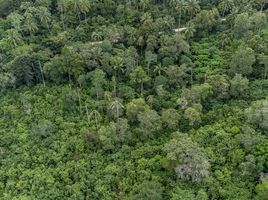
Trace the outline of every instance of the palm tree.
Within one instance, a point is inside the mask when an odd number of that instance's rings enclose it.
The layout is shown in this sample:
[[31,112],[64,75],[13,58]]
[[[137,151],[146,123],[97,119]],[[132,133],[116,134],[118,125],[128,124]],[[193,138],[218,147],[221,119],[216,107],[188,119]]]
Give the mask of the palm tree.
[[14,12],[10,14],[10,16],[9,14],[7,18],[11,23],[11,24],[17,31],[21,31],[21,26],[23,18],[23,16],[17,13]]
[[119,56],[113,56],[111,59],[111,65],[112,65],[114,69],[116,74],[115,75],[116,79],[119,71],[123,72],[124,71],[123,66],[123,59]]
[[193,37],[195,32],[196,32],[195,25],[193,22],[189,22],[188,21],[187,26],[185,30],[185,33],[184,33],[187,38],[192,38]]
[[49,23],[51,19],[51,14],[46,7],[40,7],[36,10],[38,11],[37,14],[38,18],[39,18],[41,23],[45,25],[48,29],[50,29],[49,27]]
[[79,20],[80,21],[81,21],[80,14],[80,0],[71,0],[71,7],[74,13],[78,16]]
[[96,32],[94,31],[91,36],[92,40],[96,42],[98,41],[102,41],[103,40],[103,36],[102,36],[101,32]]
[[15,29],[10,29],[6,31],[7,34],[7,38],[10,43],[15,47],[16,47],[22,43],[23,42],[22,37],[19,32]]
[[86,14],[89,10],[90,9],[90,5],[88,0],[72,0],[71,4],[72,8],[72,9],[77,16],[78,16],[79,20],[80,21],[81,21],[81,17],[80,14],[83,13],[86,19]]
[[111,107],[110,105],[112,111],[114,114],[114,116],[117,120],[118,122],[121,112],[121,111],[124,107],[122,103],[121,103],[119,98],[115,98],[115,100],[111,103]]
[[26,14],[25,12],[25,16],[24,27],[26,31],[28,31],[31,36],[34,35],[32,34],[38,30],[37,24],[35,20],[33,15],[31,13],[27,12]]
[[225,33],[221,35],[220,38],[221,49],[224,49],[224,46],[227,45],[225,44],[229,42],[229,38],[227,34],[226,35]]
[[104,99],[106,104],[109,105],[107,104],[111,102],[112,94],[110,91],[105,91],[104,94]]
[[91,119],[93,117],[95,121],[96,128],[96,132],[98,132],[100,125],[101,117],[100,113],[96,110],[92,110],[94,111],[91,111],[90,116]]
[[186,9],[189,15],[190,15],[190,19],[192,19],[195,14],[198,13],[199,9],[200,10],[199,2],[196,0],[187,0],[187,2]]
[[83,13],[86,20],[87,15],[86,17],[86,15],[87,11],[88,13],[91,7],[90,2],[87,0],[79,0],[79,5],[81,13]]
[[147,62],[147,66],[148,76],[150,72],[150,69],[151,63],[157,60],[157,55],[152,53],[151,51],[146,51],[145,54],[145,61]]
[[139,0],[139,1],[138,5],[141,10],[144,11],[148,6],[150,2],[148,1],[150,0]]
[[220,4],[219,5],[219,9],[221,10],[221,14],[224,15],[232,9],[235,5],[234,6],[234,1],[232,0],[221,0]]
[[65,13],[68,7],[69,3],[69,1],[65,0],[57,0],[57,2],[58,8],[61,14],[61,19],[63,28],[65,28],[65,23],[64,19],[65,17]]
[[187,8],[187,5],[185,0],[176,0],[176,3],[175,8],[179,13],[179,19],[178,24],[179,22],[179,29],[181,26],[181,20],[182,14],[184,14]]
[[148,21],[152,20],[152,17],[150,13],[147,12],[143,14],[141,18],[141,22],[145,23],[143,22]]
[[164,71],[163,67],[161,63],[159,63],[159,64],[155,66],[154,71],[156,73],[160,76],[162,72],[163,71]]
[[168,0],[168,5],[173,8],[176,8],[177,2],[179,0]]
[[179,20],[178,18],[179,27],[181,27],[181,20],[183,13],[184,15],[187,10],[187,4],[186,0],[169,0],[168,2],[170,6],[171,7],[176,11],[179,13]]
[[89,114],[88,106],[86,103],[85,106],[86,112],[88,124],[89,125],[92,118],[94,118],[94,122],[96,127],[96,131],[98,134],[99,126],[100,128],[101,114],[96,110],[92,110]]
[[153,95],[149,95],[146,99],[150,106],[151,107],[152,107],[154,100],[154,96]]

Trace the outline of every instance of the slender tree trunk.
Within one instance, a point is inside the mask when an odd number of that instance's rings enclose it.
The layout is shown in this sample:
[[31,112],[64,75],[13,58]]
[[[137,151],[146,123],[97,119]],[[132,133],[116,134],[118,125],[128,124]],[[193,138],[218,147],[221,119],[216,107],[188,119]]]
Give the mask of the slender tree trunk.
[[116,108],[117,122],[119,121],[120,110],[118,109],[120,109],[118,105],[117,104]]
[[98,122],[97,113],[95,111],[95,116],[96,130],[97,135],[98,134],[99,126],[98,127]]
[[180,10],[179,17],[179,23],[178,21],[179,25],[179,28],[181,28],[181,18],[182,12]]
[[143,90],[144,86],[142,81],[141,86],[141,96],[143,96]]
[[69,65],[68,70],[68,77],[69,85],[71,85],[71,67]]
[[85,106],[87,118],[88,125],[90,125],[90,118],[88,108],[86,103]]
[[265,5],[265,3],[262,3],[261,8],[261,12],[263,12]]
[[264,73],[264,79],[266,79],[267,78],[268,66],[265,66]]
[[42,79],[44,87],[46,86],[43,72],[42,68],[41,63],[42,62],[38,61],[39,65],[39,67]]
[[61,20],[63,29],[65,30],[65,26],[64,17],[64,12],[62,10],[61,16]]
[[193,85],[193,69],[191,67],[190,71],[191,69],[191,85]]
[[78,87],[77,89],[77,92],[79,104],[79,106],[80,116],[82,114],[82,110],[81,101],[80,91]]

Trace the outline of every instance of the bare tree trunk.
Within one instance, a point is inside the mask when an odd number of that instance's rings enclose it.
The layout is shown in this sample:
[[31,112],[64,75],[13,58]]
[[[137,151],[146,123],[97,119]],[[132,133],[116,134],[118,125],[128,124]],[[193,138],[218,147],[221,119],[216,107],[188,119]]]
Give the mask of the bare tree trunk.
[[265,3],[262,3],[261,8],[261,13],[264,9],[265,5]]

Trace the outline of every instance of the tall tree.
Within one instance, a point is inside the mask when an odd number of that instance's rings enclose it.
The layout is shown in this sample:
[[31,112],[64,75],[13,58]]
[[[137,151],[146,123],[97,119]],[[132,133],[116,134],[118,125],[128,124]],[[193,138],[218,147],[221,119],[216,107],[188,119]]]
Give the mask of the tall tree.
[[147,73],[149,76],[150,72],[150,68],[151,64],[157,61],[157,55],[152,53],[151,51],[146,51],[145,54],[145,60],[147,63]]
[[144,84],[145,83],[149,81],[150,79],[150,77],[146,75],[146,74],[142,67],[140,66],[139,66],[131,73],[130,74],[130,78],[132,83],[134,84],[138,84],[140,85],[140,89],[141,95],[143,94]]
[[24,15],[25,18],[24,23],[24,27],[25,31],[26,31],[32,36],[38,29],[37,23],[33,15],[34,14],[29,13],[31,12],[26,12]]
[[23,41],[21,34],[15,29],[10,29],[6,31],[7,35],[7,39],[13,47],[16,47],[24,42]]
[[252,72],[253,71],[252,66],[255,62],[256,61],[254,53],[254,51],[250,48],[246,46],[240,46],[237,51],[236,51],[232,57],[230,64],[230,73],[233,75],[237,73],[239,74],[246,75],[250,75]]
[[124,107],[122,103],[121,103],[119,98],[115,98],[113,102],[112,102],[110,107],[114,115],[114,116],[118,122],[120,116],[122,112],[122,110]]
[[50,28],[49,24],[51,20],[51,14],[47,8],[45,7],[38,7],[37,10],[37,16],[41,23],[49,30]]
[[199,181],[205,178],[209,175],[210,168],[210,164],[204,153],[204,150],[195,142],[191,138],[185,134],[180,133],[176,132],[178,133],[174,133],[174,138],[172,139],[165,145],[164,150],[166,153],[167,164],[167,168],[174,169],[179,179],[183,179],[195,181]]
[[266,79],[267,78],[268,68],[268,56],[263,54],[261,54],[261,56],[260,54],[258,58],[260,65],[261,63],[264,67],[263,74],[263,78]]
[[191,19],[195,16],[194,15],[198,13],[200,9],[199,2],[198,0],[187,0],[187,2],[186,9],[189,15],[190,15],[190,19]]

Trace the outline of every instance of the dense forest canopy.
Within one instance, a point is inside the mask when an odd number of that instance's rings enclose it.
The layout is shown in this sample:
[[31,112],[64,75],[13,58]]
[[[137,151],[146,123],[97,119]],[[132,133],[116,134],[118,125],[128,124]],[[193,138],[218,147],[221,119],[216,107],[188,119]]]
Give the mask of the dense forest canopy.
[[267,1],[261,0],[80,0],[0,0],[0,137],[0,200],[50,200],[121,199],[146,200],[268,200],[268,20]]

